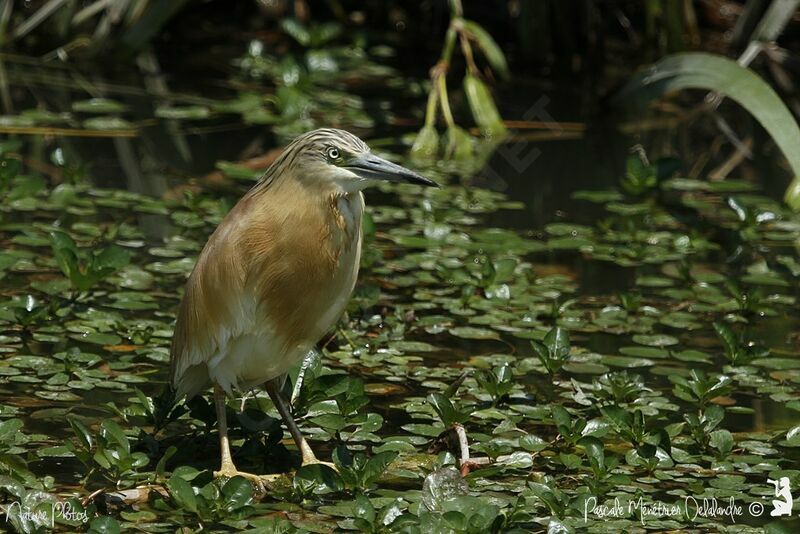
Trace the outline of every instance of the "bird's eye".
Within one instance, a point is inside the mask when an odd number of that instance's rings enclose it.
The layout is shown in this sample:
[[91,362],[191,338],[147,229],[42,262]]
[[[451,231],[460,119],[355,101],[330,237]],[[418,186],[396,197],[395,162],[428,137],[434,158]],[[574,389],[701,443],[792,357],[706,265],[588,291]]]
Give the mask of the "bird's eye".
[[335,147],[329,147],[327,150],[327,157],[332,160],[337,160],[340,156],[340,154],[339,150]]

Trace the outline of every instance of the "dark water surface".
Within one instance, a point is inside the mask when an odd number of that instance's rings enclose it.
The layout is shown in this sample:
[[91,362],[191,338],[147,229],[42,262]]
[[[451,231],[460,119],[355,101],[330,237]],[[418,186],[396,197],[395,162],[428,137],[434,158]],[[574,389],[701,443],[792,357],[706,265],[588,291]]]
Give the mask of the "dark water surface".
[[[398,340],[432,345],[432,350],[407,350],[421,359],[403,370],[421,379],[393,380],[386,362],[340,360],[336,353],[350,350],[340,334],[328,348],[334,356],[325,363],[365,379],[372,403],[369,408],[385,417],[381,436],[403,435],[403,426],[419,420],[405,403],[431,392],[431,382],[451,383],[463,369],[490,366],[492,361],[534,362],[521,375],[508,406],[537,406],[570,399],[568,380],[591,384],[602,369],[642,375],[647,387],[669,398],[674,375],[685,376],[690,368],[735,374],[722,355],[721,343],[707,320],[698,328],[665,325],[629,326],[648,314],[641,309],[632,312],[624,327],[604,329],[597,319],[607,307],[619,306],[621,293],[641,294],[644,305],[704,313],[694,296],[682,300],[640,283],[641,277],[668,277],[666,262],[626,264],[599,259],[580,247],[554,247],[555,223],[598,228],[610,216],[605,205],[572,198],[577,190],[614,190],[625,172],[631,145],[656,146],[651,156],[677,155],[663,140],[666,128],[621,131],[619,120],[606,113],[604,100],[589,82],[568,80],[543,83],[519,78],[500,89],[501,113],[510,120],[545,123],[515,129],[512,137],[500,144],[477,173],[458,175],[433,165],[431,170],[453,187],[453,196],[486,190],[503,193],[507,207],[491,208],[486,196],[477,196],[468,207],[473,223],[452,222],[465,214],[451,197],[437,206],[434,198],[392,189],[366,192],[371,213],[384,215],[399,207],[404,213],[396,222],[379,221],[374,239],[380,262],[365,269],[358,289],[381,288],[380,297],[369,306],[350,311],[360,355],[393,347]],[[104,204],[95,191],[80,191],[97,212],[15,209],[4,212],[0,237],[4,246],[50,254],[44,231],[52,226],[73,230],[88,227],[84,244],[109,241],[99,236],[124,223],[139,230],[115,238],[136,248],[135,262],[154,277],[147,290],[153,301],[104,309],[123,317],[108,341],[86,342],[56,329],[49,338],[42,325],[27,330],[7,324],[7,335],[19,338],[0,342],[12,356],[50,356],[76,346],[81,353],[101,355],[105,363],[87,365],[115,378],[130,373],[127,384],[155,397],[165,385],[168,369],[166,353],[174,311],[188,266],[164,267],[170,262],[194,257],[220,218],[252,184],[252,179],[203,180],[221,162],[237,162],[260,156],[285,143],[291,136],[268,125],[252,125],[229,113],[206,120],[168,120],[152,115],[159,104],[132,76],[106,77],[87,75],[94,97],[110,97],[128,106],[127,119],[141,126],[134,138],[24,137],[24,155],[28,160],[48,163],[57,147],[72,157],[75,171],[99,189],[121,189],[173,202],[142,211],[140,201]],[[542,246],[510,255],[522,265],[513,278],[553,290],[532,291],[530,301],[481,309],[473,302],[462,318],[446,274],[436,271],[450,258],[468,264],[490,255],[484,248],[460,255],[457,244],[402,245],[406,225],[415,239],[438,226],[450,226],[451,236],[493,228],[509,230]],[[51,398],[31,394],[51,377],[34,361],[2,383],[3,409],[17,411],[36,446],[55,447],[74,435],[63,419],[67,413],[95,422],[107,417],[133,400],[132,389],[108,383],[60,390]],[[373,126],[352,128],[379,150],[405,159],[408,138],[420,125],[418,112],[409,110],[409,103],[421,104],[403,91],[366,85],[346,88],[363,99],[367,116],[376,109]],[[799,423],[797,409],[754,388],[737,390],[719,402],[737,409],[728,411],[724,427],[735,433],[782,431]],[[17,91],[19,110],[45,101],[50,108],[68,110],[76,97],[77,76],[9,61],[11,74],[32,92]],[[797,360],[800,317],[795,304],[777,307],[774,316],[750,315],[746,335],[772,348],[772,356]],[[184,69],[168,60],[167,80],[185,104],[232,98],[242,90],[214,69]],[[572,338],[575,360],[589,366],[570,368],[568,377],[549,378],[535,360],[530,341],[557,324],[575,325]],[[35,259],[4,276],[2,296],[20,298],[35,283],[60,278],[54,262]],[[637,344],[637,333],[664,334],[676,338],[673,351],[650,362],[608,359]],[[56,477],[59,492],[77,487],[82,466],[75,458],[52,456],[30,461],[36,475]],[[85,324],[73,317],[109,300],[117,288],[106,286],[91,298],[57,299],[52,321],[66,316],[77,334]],[[196,429],[190,435],[197,447],[182,454],[181,463],[215,468],[214,438]],[[748,170],[766,174],[767,201],[777,199],[781,184],[773,157],[758,147]],[[417,318],[433,315],[452,316],[440,331],[412,327],[396,336],[396,310],[414,310]],[[699,268],[738,275],[746,271],[723,247],[707,253]],[[750,368],[751,375],[762,380],[767,373],[794,398],[798,376],[794,369]],[[431,261],[441,264],[415,271],[437,277],[436,283],[398,283],[416,272],[390,266],[415,254],[418,266]],[[711,357],[696,365],[674,357],[679,348],[706,351]],[[773,241],[774,249],[758,241],[765,257],[797,253],[786,241]],[[453,335],[453,325],[490,329],[494,336]],[[555,434],[552,425],[535,420],[520,422],[527,431]],[[691,151],[678,156],[692,157],[711,141],[700,133]],[[796,280],[779,289],[787,298],[799,296]],[[687,405],[664,415],[666,422],[680,422]],[[321,439],[314,444],[329,458],[331,439]],[[162,436],[166,444],[181,443],[171,428]],[[675,281],[673,290],[685,290],[701,282]],[[472,408],[487,409],[492,404],[484,394]],[[345,121],[328,124],[315,116],[316,125],[350,127]],[[426,307],[426,291],[443,299]],[[553,303],[565,306],[556,317],[548,315]],[[565,233],[565,239],[580,239],[579,229]],[[489,323],[469,322],[485,313]],[[505,256],[501,242],[494,258]],[[100,324],[103,318],[91,317],[90,325]],[[45,302],[48,295],[31,291]],[[394,124],[384,118],[390,109]],[[33,384],[20,377],[38,377]],[[180,187],[193,185],[189,195]]]

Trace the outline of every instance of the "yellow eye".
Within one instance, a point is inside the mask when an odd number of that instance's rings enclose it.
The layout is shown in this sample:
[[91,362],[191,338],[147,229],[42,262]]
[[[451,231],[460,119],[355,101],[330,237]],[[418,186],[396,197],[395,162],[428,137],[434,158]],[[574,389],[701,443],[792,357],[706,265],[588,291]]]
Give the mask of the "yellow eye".
[[340,156],[340,154],[339,150],[335,147],[329,147],[327,150],[327,157],[332,160],[337,160]]

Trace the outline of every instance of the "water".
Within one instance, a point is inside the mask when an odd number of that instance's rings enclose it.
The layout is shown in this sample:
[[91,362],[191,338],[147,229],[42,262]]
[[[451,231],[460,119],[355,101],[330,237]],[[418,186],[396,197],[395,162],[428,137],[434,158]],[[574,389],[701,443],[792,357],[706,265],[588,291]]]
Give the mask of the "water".
[[[668,128],[621,134],[618,119],[607,116],[604,101],[590,86],[564,81],[546,87],[518,78],[501,89],[503,116],[516,120],[552,123],[536,130],[523,127],[497,148],[478,175],[446,176],[453,195],[499,191],[522,209],[487,209],[466,222],[454,199],[394,189],[368,192],[368,204],[377,211],[403,210],[396,220],[377,222],[377,265],[365,267],[359,288],[378,293],[371,305],[350,310],[350,320],[330,346],[326,365],[362,378],[368,385],[369,410],[385,418],[379,437],[428,438],[402,429],[431,415],[419,408],[425,396],[449,385],[467,368],[491,369],[498,361],[510,361],[518,369],[511,397],[497,404],[514,413],[513,424],[548,441],[558,435],[547,414],[519,416],[548,404],[571,403],[571,379],[588,389],[602,373],[622,370],[639,375],[657,395],[674,401],[672,375],[687,375],[689,368],[738,376],[737,389],[714,401],[730,407],[723,425],[741,441],[774,431],[781,434],[797,423],[797,366],[728,368],[719,339],[702,313],[723,315],[694,294],[682,298],[664,291],[704,285],[702,280],[681,280],[667,271],[679,261],[624,265],[596,258],[592,250],[543,246],[554,239],[551,223],[587,225],[602,233],[602,221],[616,221],[603,205],[573,199],[577,190],[606,190],[618,187],[632,144],[655,147],[650,157],[680,154],[688,170],[700,149],[681,150],[678,144],[662,143]],[[60,360],[52,363],[59,370],[24,362],[5,366],[4,406],[18,409],[31,442],[22,445],[32,455],[40,445],[55,447],[74,436],[63,418],[75,416],[95,429],[102,420],[114,417],[148,435],[154,432],[131,388],[155,397],[163,390],[167,375],[167,353],[175,306],[189,266],[170,263],[195,255],[222,216],[253,182],[235,177],[211,183],[201,180],[221,162],[248,160],[282,144],[292,135],[270,125],[254,125],[231,113],[204,120],[168,120],[153,117],[161,101],[148,94],[146,81],[131,73],[78,73],[6,58],[19,110],[45,101],[50,111],[66,111],[88,96],[78,88],[89,83],[91,96],[114,98],[129,108],[124,117],[139,127],[135,137],[101,138],[27,136],[19,152],[24,162],[52,184],[75,182],[80,202],[63,209],[35,205],[51,197],[43,192],[31,208],[3,210],[0,239],[5,249],[31,252],[2,279],[3,317],[0,346],[11,356],[51,356],[71,348],[101,359],[67,369]],[[46,285],[62,279],[45,236],[52,226],[70,230],[88,251],[116,240],[135,253],[131,268],[85,295],[72,299]],[[159,457],[171,443],[183,449],[172,464],[214,469],[216,462],[213,416],[199,412],[137,442],[135,447]],[[799,296],[795,279],[786,286],[767,286],[764,297],[781,295],[771,318],[726,311],[736,321],[749,320],[742,334],[766,344],[778,358],[796,359],[800,318],[791,299]],[[408,149],[401,140],[420,124],[407,109],[416,99],[368,88],[345,88],[364,99],[364,110],[379,117],[371,127],[356,126],[360,134],[402,159]],[[163,66],[172,91],[202,95],[171,99],[184,104],[231,98],[253,87],[220,72],[165,59]],[[540,368],[530,344],[556,324],[572,324],[573,362],[592,364],[549,377]],[[469,421],[479,446],[493,441],[495,402],[469,378],[454,399],[487,419]],[[86,470],[76,458],[61,458],[57,452],[29,462],[37,477],[54,476],[58,493],[74,492]],[[506,303],[486,298],[480,271],[472,265],[509,256],[521,265],[510,277],[512,299]],[[509,229],[543,247],[520,252],[511,245],[490,253],[457,236],[485,228]],[[662,315],[645,324],[649,312],[641,306],[605,332],[597,320],[606,306],[620,306],[620,294],[636,294]],[[655,333],[674,336],[675,342],[651,362],[620,358],[621,349],[648,346],[635,336]],[[49,319],[20,324],[18,306],[7,301],[34,292],[45,306],[52,301]],[[742,276],[752,264],[727,262],[724,247],[700,255],[699,267]],[[247,438],[243,462],[259,465],[276,449],[233,424],[238,437]],[[99,187],[173,199],[144,208],[144,200],[104,199],[83,186]],[[403,243],[404,231],[419,239],[432,224],[449,225],[451,241]],[[649,428],[679,421],[695,406],[684,401],[677,410],[659,409]],[[665,314],[689,310],[703,326],[696,329],[658,322]],[[745,170],[775,176],[775,162],[757,145],[757,158]],[[790,246],[765,246],[762,239],[751,254],[773,260],[780,254],[797,255]],[[415,309],[415,320],[442,315],[441,324],[424,327],[394,317],[395,310]],[[470,282],[447,283],[448,277],[436,270],[450,261],[461,276],[474,275]],[[332,434],[324,432],[311,442],[327,459],[335,443]],[[675,358],[676,352],[689,349],[704,351],[708,357],[699,363]],[[93,330],[118,337],[107,342],[87,342],[76,336]],[[764,454],[790,469],[798,459],[791,450],[785,456]],[[651,211],[634,224],[646,227],[660,206],[649,197]],[[641,284],[644,277],[672,280],[667,286]],[[522,474],[515,472],[490,483],[517,483]],[[777,200],[778,180],[767,179],[767,193]],[[557,474],[564,465],[537,464],[534,468]],[[402,348],[401,341],[431,344],[431,349]],[[348,334],[362,353],[353,358],[344,334]],[[787,388],[784,400],[770,398],[771,388]],[[416,480],[380,490],[419,488]],[[226,51],[214,64],[230,65],[232,52]],[[395,360],[378,355],[377,348],[397,351]],[[96,307],[101,317],[75,319]],[[583,415],[600,418],[597,402]],[[398,125],[382,122],[387,108]],[[728,218],[718,226],[735,233]],[[565,306],[554,317],[553,302]],[[481,332],[455,332],[465,326]],[[302,425],[314,428],[307,416]]]

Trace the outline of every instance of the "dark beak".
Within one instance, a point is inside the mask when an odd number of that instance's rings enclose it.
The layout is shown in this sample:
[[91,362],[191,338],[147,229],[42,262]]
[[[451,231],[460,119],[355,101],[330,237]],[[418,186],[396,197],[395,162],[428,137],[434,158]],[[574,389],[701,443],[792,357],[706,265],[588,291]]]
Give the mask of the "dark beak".
[[370,153],[367,153],[357,157],[343,166],[363,179],[374,180],[383,180],[393,182],[408,183],[427,186],[439,187],[437,183],[422,176],[408,169]]

